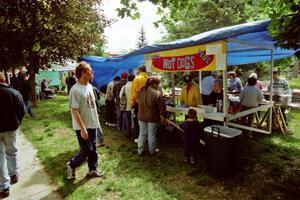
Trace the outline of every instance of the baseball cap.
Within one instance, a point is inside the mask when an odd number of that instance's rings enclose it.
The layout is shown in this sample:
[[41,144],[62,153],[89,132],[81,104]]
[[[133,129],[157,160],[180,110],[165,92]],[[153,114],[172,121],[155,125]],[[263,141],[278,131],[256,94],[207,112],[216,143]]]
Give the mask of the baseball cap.
[[189,75],[185,75],[184,78],[184,82],[191,82],[192,80],[191,76]]
[[124,72],[121,74],[121,77],[126,79],[128,76],[128,74]]

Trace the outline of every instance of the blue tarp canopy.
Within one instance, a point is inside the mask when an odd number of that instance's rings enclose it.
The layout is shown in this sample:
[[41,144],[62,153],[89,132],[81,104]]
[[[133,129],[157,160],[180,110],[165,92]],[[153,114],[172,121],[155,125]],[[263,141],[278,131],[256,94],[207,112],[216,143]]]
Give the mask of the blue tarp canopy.
[[103,84],[106,84],[114,78],[114,76],[119,75],[123,72],[135,68],[144,63],[144,54],[148,53],[168,50],[203,44],[223,40],[227,40],[227,66],[247,64],[271,60],[271,49],[274,49],[274,59],[280,59],[290,57],[295,54],[295,50],[283,49],[275,46],[276,43],[268,33],[268,27],[272,20],[264,20],[262,21],[258,21],[217,29],[199,34],[188,38],[182,39],[167,43],[155,44],[147,45],[142,48],[120,57],[108,58],[85,56],[81,57],[80,60],[90,63],[94,71],[95,75],[94,84],[98,87]]

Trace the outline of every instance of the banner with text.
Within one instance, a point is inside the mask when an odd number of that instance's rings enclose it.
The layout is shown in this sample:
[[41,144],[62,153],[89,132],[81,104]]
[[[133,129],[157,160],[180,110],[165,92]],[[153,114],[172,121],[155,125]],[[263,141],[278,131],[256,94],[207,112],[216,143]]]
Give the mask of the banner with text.
[[202,45],[198,45],[194,46],[157,52],[145,54],[145,60],[148,71],[165,72],[193,71],[201,71],[224,70],[226,67],[226,41],[220,41],[218,42],[210,43]]

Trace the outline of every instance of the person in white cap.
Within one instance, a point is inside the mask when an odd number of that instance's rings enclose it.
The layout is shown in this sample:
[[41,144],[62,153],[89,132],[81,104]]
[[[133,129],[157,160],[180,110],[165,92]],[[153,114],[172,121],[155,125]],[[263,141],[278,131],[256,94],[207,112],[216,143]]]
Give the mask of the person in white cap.
[[262,83],[257,79],[257,74],[255,73],[251,73],[249,76],[249,78],[255,78],[257,81],[255,86],[261,90],[263,89]]

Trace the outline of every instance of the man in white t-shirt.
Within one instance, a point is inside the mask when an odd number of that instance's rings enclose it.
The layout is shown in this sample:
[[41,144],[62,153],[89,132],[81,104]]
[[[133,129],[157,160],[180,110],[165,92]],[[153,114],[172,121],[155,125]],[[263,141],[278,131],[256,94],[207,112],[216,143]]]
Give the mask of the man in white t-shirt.
[[96,150],[96,129],[100,127],[99,119],[92,86],[89,82],[93,77],[93,73],[91,68],[89,64],[85,62],[81,62],[76,65],[75,74],[78,81],[71,89],[69,96],[69,105],[71,110],[72,118],[73,129],[75,130],[80,148],[80,150],[78,154],[71,158],[67,164],[68,172],[68,179],[75,179],[75,169],[88,159],[89,176],[100,177],[104,174],[98,169],[98,154]]

